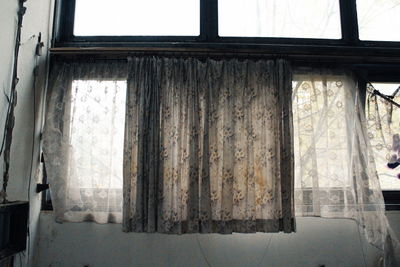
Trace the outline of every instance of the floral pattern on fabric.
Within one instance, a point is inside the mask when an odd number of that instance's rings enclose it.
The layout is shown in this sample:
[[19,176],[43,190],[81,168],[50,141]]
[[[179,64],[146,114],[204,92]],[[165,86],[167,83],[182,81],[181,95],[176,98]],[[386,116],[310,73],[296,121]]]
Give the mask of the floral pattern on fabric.
[[229,233],[233,232],[282,231],[290,232],[294,230],[292,187],[293,180],[290,135],[290,86],[290,73],[283,61],[263,60],[207,60],[170,58],[145,57],[132,59],[130,65],[125,164],[124,231],[177,233],[198,232],[210,232]]

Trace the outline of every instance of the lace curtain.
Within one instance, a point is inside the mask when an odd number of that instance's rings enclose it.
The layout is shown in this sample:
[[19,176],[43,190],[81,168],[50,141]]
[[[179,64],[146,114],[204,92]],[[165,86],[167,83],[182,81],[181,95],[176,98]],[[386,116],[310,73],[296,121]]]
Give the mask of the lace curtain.
[[43,150],[55,216],[58,222],[68,221],[72,222],[91,221],[102,223],[122,221],[122,172],[126,86],[126,63],[80,63],[68,64],[57,64],[51,75],[52,79],[49,86],[50,93],[48,101]]
[[[366,108],[367,118],[368,134],[374,154],[378,173],[382,189],[393,190],[400,190],[400,168],[397,166],[400,161],[400,109],[382,98],[372,93],[374,89],[380,90],[382,85],[377,84],[377,88],[369,88],[367,95],[367,101]],[[400,102],[400,96],[398,93],[393,100],[398,103]],[[388,164],[392,164],[393,169],[388,168]],[[390,85],[395,89],[399,85]]]
[[208,232],[228,233],[235,232],[272,232],[281,231],[290,232],[294,230],[293,209],[293,163],[291,147],[291,74],[285,61],[263,60],[222,60],[183,58],[140,57],[130,60],[125,142],[124,175],[124,212],[123,227],[125,231],[177,233]]
[[293,113],[294,135],[295,173],[295,194],[296,216],[319,216],[329,218],[350,218],[356,220],[362,227],[369,242],[387,253],[387,266],[391,266],[389,256],[393,256],[389,225],[385,216],[384,202],[375,167],[374,159],[366,129],[366,122],[358,91],[357,84],[350,74],[343,72],[336,73],[324,71],[315,71],[311,70],[294,76],[293,89]]

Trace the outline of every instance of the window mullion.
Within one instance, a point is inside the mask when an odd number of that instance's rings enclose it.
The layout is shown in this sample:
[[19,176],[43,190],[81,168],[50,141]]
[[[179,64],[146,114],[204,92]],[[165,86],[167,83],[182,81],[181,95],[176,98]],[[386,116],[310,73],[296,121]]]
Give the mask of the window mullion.
[[342,35],[342,39],[348,44],[355,44],[359,42],[359,38],[358,25],[356,5],[356,0],[339,0],[340,2],[341,23]]
[[73,34],[74,25],[75,5],[76,0],[58,0],[56,3],[56,18],[54,22],[54,30],[53,34],[56,42],[64,42],[73,39],[74,35]]
[[218,0],[201,0],[200,14],[201,24],[201,36],[202,40],[207,42],[211,42],[215,41],[218,37]]

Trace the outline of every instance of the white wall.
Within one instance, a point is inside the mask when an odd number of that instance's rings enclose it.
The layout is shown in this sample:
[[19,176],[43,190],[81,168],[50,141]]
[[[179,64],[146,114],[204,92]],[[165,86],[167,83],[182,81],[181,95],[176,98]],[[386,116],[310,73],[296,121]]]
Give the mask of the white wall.
[[390,225],[392,229],[399,239],[400,241],[400,211],[387,211],[386,214],[389,221]]
[[[40,73],[37,85],[37,92],[35,97],[33,90],[33,72],[35,57],[35,51],[38,34],[42,32],[42,40],[46,45],[43,51],[47,50],[49,27],[49,16],[51,0],[28,0],[25,4],[27,10],[23,20],[23,24],[21,40],[20,53],[18,64],[18,76],[20,80],[17,86],[18,101],[15,113],[16,120],[14,130],[11,152],[10,178],[7,192],[10,200],[28,200],[28,187],[30,174],[31,158],[31,153],[33,138],[35,138],[35,144],[38,144],[39,135],[40,115],[40,101],[45,82],[46,64],[46,54],[39,59]],[[7,102],[3,92],[10,92],[13,56],[15,40],[17,20],[18,0],[0,0],[0,136],[3,137],[4,125],[6,117]],[[40,208],[40,197],[35,192],[36,182],[33,177],[31,183],[30,206],[30,250],[29,255],[31,259],[35,253],[35,248],[34,244],[37,236],[37,231]],[[35,172],[38,165],[37,145],[36,150],[33,160],[33,172]],[[2,186],[3,168],[3,156],[0,159],[0,181]],[[36,113],[33,112],[33,98],[36,97],[37,109]],[[37,125],[35,134],[33,137],[34,122],[36,117]],[[22,257],[23,265],[26,265],[26,258]],[[17,260],[21,258],[18,255]]]
[[38,246],[39,254],[37,260],[37,266],[123,266],[231,266],[322,266],[366,266],[376,266],[380,255],[378,250],[367,244],[363,235],[360,236],[355,221],[346,219],[297,218],[297,232],[290,234],[235,234],[231,235],[209,234],[191,234],[179,235],[123,233],[119,224],[100,225],[95,223],[67,223],[61,224],[55,223],[51,212],[42,212],[40,218],[40,237]]

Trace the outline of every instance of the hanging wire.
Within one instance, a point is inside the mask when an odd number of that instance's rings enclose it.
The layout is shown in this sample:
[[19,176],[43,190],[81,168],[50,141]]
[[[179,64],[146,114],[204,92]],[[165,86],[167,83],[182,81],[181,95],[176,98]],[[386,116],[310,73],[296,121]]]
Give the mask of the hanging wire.
[[397,94],[400,90],[400,86],[398,87],[392,95],[387,95],[382,93],[374,87],[371,83],[367,83],[367,90],[371,95],[372,96],[378,96],[384,99],[388,102],[394,105],[399,108],[400,108],[400,104],[396,102],[393,100]]
[[11,87],[9,93],[5,96],[7,97],[8,105],[6,118],[3,135],[1,143],[0,152],[0,157],[3,152],[4,163],[3,178],[3,184],[2,189],[0,192],[0,199],[2,203],[7,203],[7,188],[9,180],[10,156],[14,125],[15,125],[15,118],[14,111],[17,104],[17,85],[19,81],[18,74],[18,61],[20,46],[22,26],[23,17],[26,11],[26,7],[24,5],[25,0],[19,0],[18,2],[17,25],[14,48],[13,57],[12,79],[11,83]]
[[198,238],[198,235],[196,235],[196,240],[199,247],[201,253],[208,267],[212,267],[202,247]]

